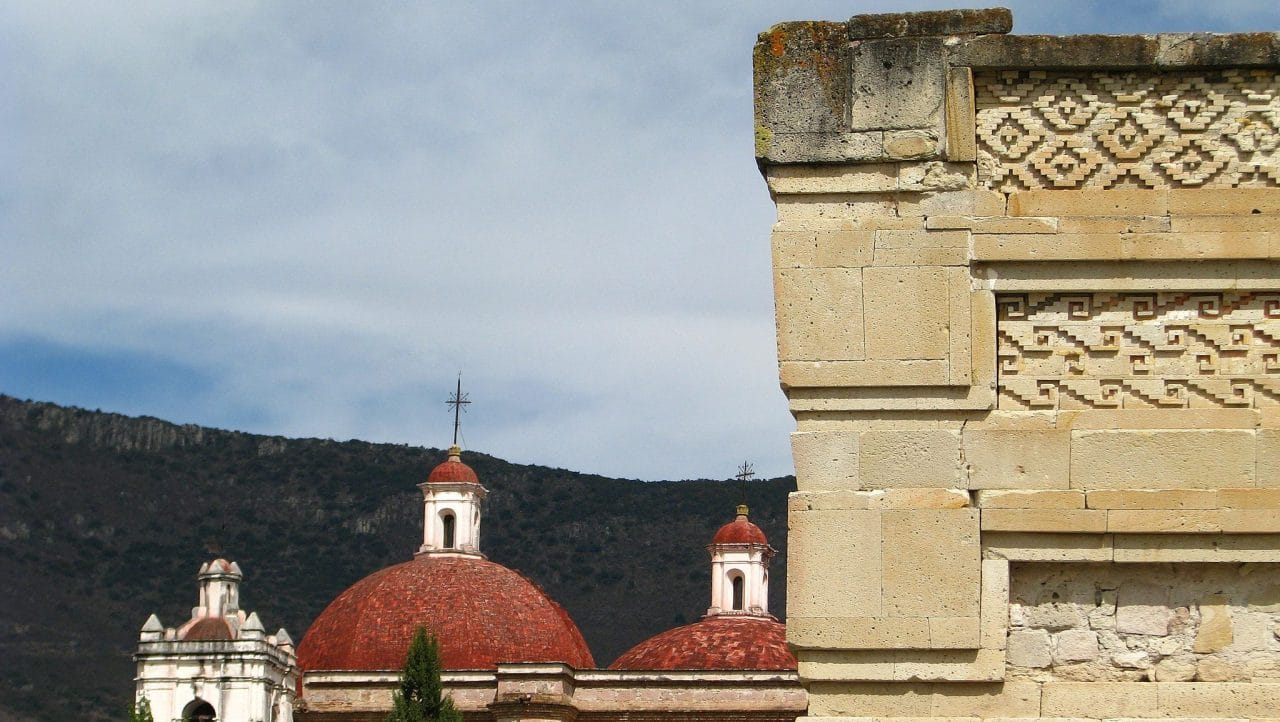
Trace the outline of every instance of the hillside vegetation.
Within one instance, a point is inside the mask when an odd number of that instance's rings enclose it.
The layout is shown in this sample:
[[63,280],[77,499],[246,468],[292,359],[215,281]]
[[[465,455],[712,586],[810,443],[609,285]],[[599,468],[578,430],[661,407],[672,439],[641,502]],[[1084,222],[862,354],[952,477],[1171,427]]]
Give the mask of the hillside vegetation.
[[[196,600],[195,572],[215,542],[245,569],[241,606],[258,611],[269,631],[283,625],[297,641],[315,616],[343,589],[375,569],[409,559],[421,540],[420,482],[445,453],[437,449],[363,442],[271,437],[24,401],[0,395],[0,605],[0,720],[120,719],[133,686],[132,652],[145,617],[155,611],[168,627],[186,620]],[[578,624],[601,667],[653,633],[700,618],[709,601],[709,567],[705,546],[744,495],[737,481],[641,482],[510,463],[482,453],[463,453],[489,491],[481,546],[490,559],[525,573],[565,607]],[[793,477],[748,483],[752,517],[779,550],[771,575],[771,609],[781,618],[785,593],[785,502]]]

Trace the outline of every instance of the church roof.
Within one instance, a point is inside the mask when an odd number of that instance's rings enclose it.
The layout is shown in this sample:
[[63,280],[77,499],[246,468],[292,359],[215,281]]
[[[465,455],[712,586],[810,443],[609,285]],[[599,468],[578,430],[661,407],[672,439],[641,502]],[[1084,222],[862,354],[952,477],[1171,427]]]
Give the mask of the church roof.
[[479,557],[422,555],[413,560],[374,572],[340,594],[311,625],[297,649],[302,670],[401,670],[416,626],[423,625],[440,640],[442,666],[449,670],[494,669],[499,662],[562,662],[577,668],[594,668],[594,661],[582,635],[564,610],[531,581],[514,571]]
[[693,624],[677,627],[645,640],[619,657],[609,668],[613,670],[736,670],[789,671],[797,669],[797,663],[785,642],[785,625],[769,617],[747,616],[711,616]]

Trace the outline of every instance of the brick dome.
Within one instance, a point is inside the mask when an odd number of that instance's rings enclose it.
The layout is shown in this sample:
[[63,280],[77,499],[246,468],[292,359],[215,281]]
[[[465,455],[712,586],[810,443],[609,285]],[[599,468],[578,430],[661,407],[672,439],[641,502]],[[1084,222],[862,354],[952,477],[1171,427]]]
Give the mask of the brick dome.
[[612,670],[737,670],[792,671],[797,669],[797,662],[785,643],[785,625],[772,618],[744,616],[711,616],[696,623],[672,629],[645,640],[622,655],[608,668]]
[[401,670],[409,644],[417,625],[424,625],[439,639],[443,668],[450,670],[494,669],[499,662],[562,662],[577,668],[594,668],[594,660],[581,634],[566,612],[531,581],[514,571],[480,557],[424,555],[369,575],[338,595],[311,625],[298,648],[299,666],[304,672],[318,670]]
[[711,543],[715,545],[720,544],[751,544],[768,545],[767,538],[763,531],[756,525],[748,520],[744,512],[740,511],[737,519],[722,526],[716,533]]
[[449,450],[449,456],[445,461],[434,468],[428,476],[427,483],[480,483],[475,471],[469,466],[460,460],[460,450],[455,446]]

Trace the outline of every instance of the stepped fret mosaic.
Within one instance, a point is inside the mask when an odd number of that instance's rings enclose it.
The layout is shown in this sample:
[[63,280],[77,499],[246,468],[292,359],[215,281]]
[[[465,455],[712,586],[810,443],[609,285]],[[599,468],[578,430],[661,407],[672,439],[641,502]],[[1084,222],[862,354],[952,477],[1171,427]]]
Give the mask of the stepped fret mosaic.
[[1280,404],[1280,291],[1258,292],[1031,293],[998,295],[997,350],[1000,408],[1025,409],[1253,407]]
[[1212,187],[1280,187],[1280,76],[1273,70],[1238,70],[1190,74],[1114,73],[1053,74],[1040,71],[1008,71],[975,74],[980,178],[986,187],[1003,191],[1038,189]]

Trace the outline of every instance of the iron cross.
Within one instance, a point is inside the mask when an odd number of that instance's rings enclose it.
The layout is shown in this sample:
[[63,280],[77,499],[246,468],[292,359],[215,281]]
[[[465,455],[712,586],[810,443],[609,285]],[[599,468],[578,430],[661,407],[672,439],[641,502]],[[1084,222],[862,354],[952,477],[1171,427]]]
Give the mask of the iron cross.
[[465,411],[465,406],[471,403],[467,394],[463,393],[461,389],[460,373],[459,373],[456,390],[445,403],[449,406],[452,407],[455,415],[454,424],[453,445],[457,447],[460,422],[460,413]]

